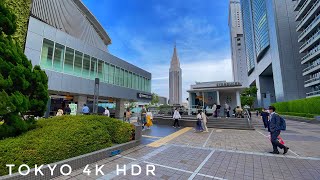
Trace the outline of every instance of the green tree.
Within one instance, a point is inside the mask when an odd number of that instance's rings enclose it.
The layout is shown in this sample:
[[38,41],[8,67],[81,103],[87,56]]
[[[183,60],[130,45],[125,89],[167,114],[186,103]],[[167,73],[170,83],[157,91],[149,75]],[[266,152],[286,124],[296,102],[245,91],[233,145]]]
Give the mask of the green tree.
[[159,103],[159,97],[156,93],[152,93],[152,96],[151,105],[155,105],[155,104]]
[[247,105],[251,107],[251,109],[256,99],[257,94],[257,90],[258,90],[256,86],[251,86],[251,87],[244,89],[242,93],[241,94],[241,105],[243,106]]
[[37,116],[43,116],[46,109],[46,105],[48,100],[48,78],[44,71],[43,72],[39,66],[32,67],[31,63],[27,58],[18,44],[10,37],[16,32],[16,20],[15,15],[10,12],[4,5],[3,2],[0,2],[0,116],[4,123],[4,124],[0,126],[0,139],[4,137],[17,135],[28,130],[33,122],[34,122],[32,118],[24,118],[25,115]]

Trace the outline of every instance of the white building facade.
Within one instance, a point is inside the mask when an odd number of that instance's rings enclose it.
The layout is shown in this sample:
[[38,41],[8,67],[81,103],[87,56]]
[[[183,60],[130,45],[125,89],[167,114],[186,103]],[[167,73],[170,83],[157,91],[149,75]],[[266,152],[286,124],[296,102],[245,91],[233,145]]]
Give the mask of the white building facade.
[[229,7],[229,18],[228,22],[230,30],[231,50],[232,60],[233,80],[240,83],[245,86],[249,86],[247,84],[248,78],[247,67],[245,51],[244,39],[243,35],[242,14],[241,9],[240,0],[230,0]]

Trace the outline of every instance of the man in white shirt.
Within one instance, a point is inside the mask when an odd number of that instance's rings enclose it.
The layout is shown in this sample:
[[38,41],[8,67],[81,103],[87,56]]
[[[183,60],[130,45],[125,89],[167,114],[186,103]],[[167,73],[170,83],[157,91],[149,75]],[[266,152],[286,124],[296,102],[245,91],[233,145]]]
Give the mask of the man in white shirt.
[[109,118],[110,116],[110,112],[107,106],[105,109],[104,115],[108,116]]
[[180,128],[179,119],[181,119],[181,116],[177,108],[176,108],[173,115],[174,122],[173,126],[175,129],[177,124],[178,128]]

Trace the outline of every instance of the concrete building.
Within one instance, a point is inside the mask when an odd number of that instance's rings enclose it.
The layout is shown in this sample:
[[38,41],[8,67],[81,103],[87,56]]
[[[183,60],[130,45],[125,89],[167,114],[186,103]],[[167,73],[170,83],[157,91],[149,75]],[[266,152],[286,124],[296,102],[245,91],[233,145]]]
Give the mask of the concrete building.
[[230,30],[231,49],[232,59],[233,80],[237,82],[240,82],[242,85],[247,86],[247,77],[248,79],[247,67],[245,51],[245,46],[243,34],[243,29],[242,14],[241,9],[240,0],[230,0],[229,9],[229,22],[228,22]]
[[169,71],[169,104],[172,105],[177,104],[181,105],[182,101],[182,71],[180,67],[180,64],[179,59],[177,54],[176,45],[174,47],[173,57],[172,55],[171,65]]
[[168,103],[167,97],[159,96],[159,103],[157,104],[162,105],[167,105]]
[[286,101],[305,97],[304,78],[301,76],[303,67],[300,64],[302,56],[299,52],[298,34],[293,27],[296,27],[297,23],[295,20],[296,14],[294,11],[295,2],[291,0],[241,0],[241,4],[243,21],[243,25],[246,49],[246,55],[248,78],[248,85],[254,85],[258,87],[257,100],[258,106],[265,107],[274,102]]
[[295,20],[299,22],[296,27],[296,31],[299,32],[298,42],[302,44],[300,44],[299,52],[302,56],[301,60],[301,64],[305,67],[303,70],[302,75],[307,78],[304,84],[307,91],[306,96],[309,97],[320,96],[320,0],[297,0],[294,8],[297,14],[296,13]]
[[198,109],[207,110],[212,109],[213,104],[220,105],[222,108],[221,113],[223,113],[224,104],[227,103],[233,110],[237,106],[241,106],[240,93],[244,88],[241,83],[237,82],[215,81],[213,82],[198,82],[190,87],[190,90],[186,91],[189,93],[188,103],[189,107],[188,110],[189,115],[196,113]]
[[33,0],[31,14],[29,21],[28,29],[25,48],[25,53],[29,59],[31,59],[33,65],[40,65],[47,73],[49,80],[49,93],[51,98],[51,102],[48,110],[52,113],[66,104],[73,103],[79,113],[84,103],[92,104],[93,100],[95,82],[95,78],[100,78],[99,101],[101,103],[112,102],[116,104],[116,118],[122,118],[124,110],[124,101],[144,101],[149,102],[151,99],[151,74],[146,71],[110,54],[107,47],[111,44],[111,40],[109,36],[98,21],[80,0]]

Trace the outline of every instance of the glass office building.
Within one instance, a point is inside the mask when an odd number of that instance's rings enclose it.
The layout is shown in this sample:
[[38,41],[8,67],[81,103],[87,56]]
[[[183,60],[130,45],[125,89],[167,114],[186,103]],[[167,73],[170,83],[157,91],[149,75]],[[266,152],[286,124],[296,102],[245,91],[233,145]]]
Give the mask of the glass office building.
[[253,0],[252,3],[252,10],[253,20],[254,34],[255,44],[255,48],[257,59],[257,61],[259,61],[263,55],[263,53],[270,44],[269,37],[269,32],[267,18],[267,14],[265,0]]
[[307,90],[306,96],[309,97],[320,96],[320,0],[298,0],[296,2],[295,9],[294,9],[297,13],[295,18],[298,23],[296,29],[299,33],[298,41],[303,44],[298,48],[302,56],[301,60],[301,64],[305,66],[302,73],[303,76],[306,77],[305,83],[304,85]]
[[108,47],[111,43],[110,37],[97,20],[80,0],[34,0],[32,3],[31,15],[29,21],[28,29],[25,47],[25,53],[32,62],[33,65],[40,65],[45,70],[49,80],[48,84],[50,97],[52,102],[49,111],[54,111],[70,103],[75,103],[79,113],[83,104],[92,104],[94,95],[95,79],[99,77],[99,103],[116,103],[115,116],[119,118],[123,116],[125,102],[132,101],[149,102],[151,99],[151,73],[129,63],[113,55],[108,51]]
[[249,75],[253,70],[255,66],[254,59],[253,38],[252,25],[251,6],[251,0],[241,0],[241,5],[243,21],[243,25],[245,42],[246,55],[247,65],[247,69]]
[[288,101],[305,97],[304,78],[301,74],[303,68],[301,65],[301,56],[299,53],[299,49],[300,45],[297,41],[299,35],[294,28],[297,24],[295,20],[296,14],[293,9],[297,1],[287,0],[241,0],[241,5],[243,17],[244,36],[245,40],[247,64],[249,73],[247,85],[258,87],[256,107],[266,107],[275,102]]

